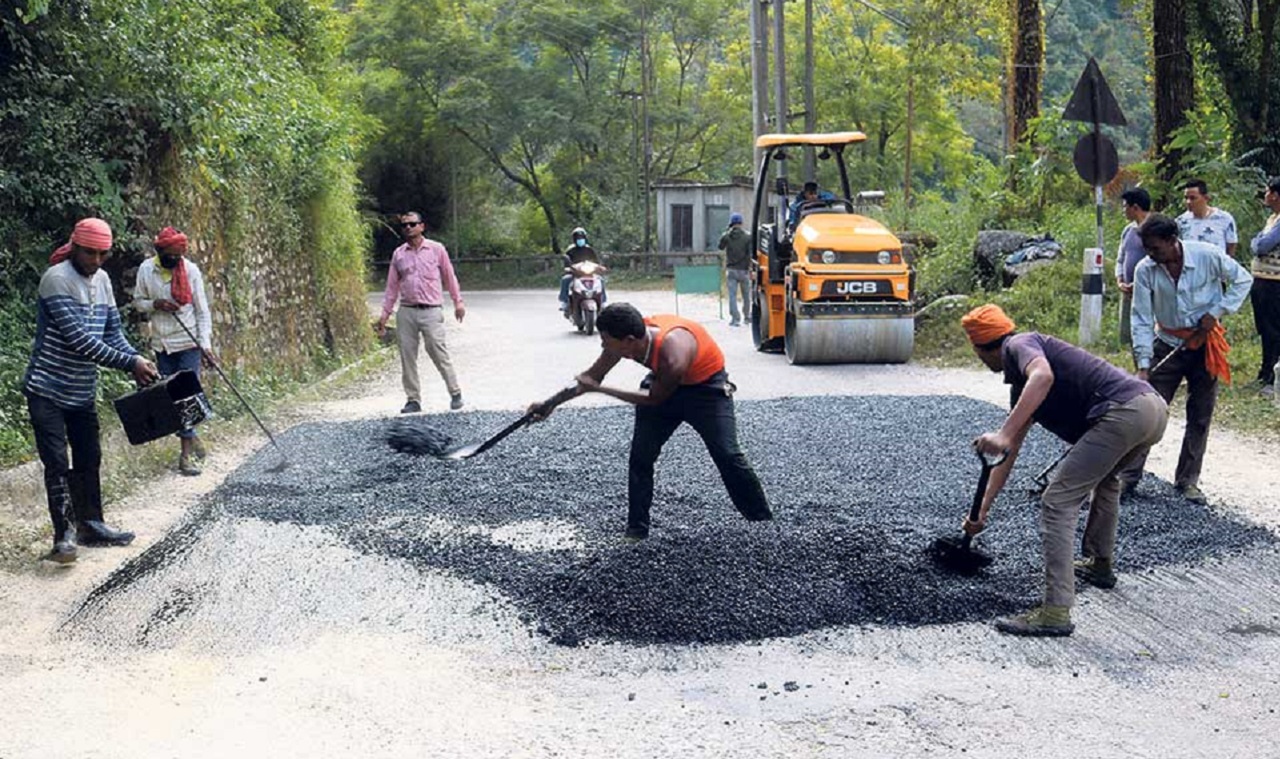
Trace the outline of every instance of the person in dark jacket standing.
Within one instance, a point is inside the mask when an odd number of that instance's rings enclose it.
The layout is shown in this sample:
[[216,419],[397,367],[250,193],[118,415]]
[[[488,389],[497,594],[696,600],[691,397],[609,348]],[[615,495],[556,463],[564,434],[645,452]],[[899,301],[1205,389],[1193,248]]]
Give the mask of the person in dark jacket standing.
[[[730,326],[737,326],[750,319],[750,289],[751,285],[749,271],[751,256],[751,237],[743,228],[743,216],[739,213],[735,212],[730,215],[729,227],[719,240],[719,249],[725,252],[726,277],[728,289],[731,320]],[[739,290],[742,298],[742,308],[740,313],[738,306]]]

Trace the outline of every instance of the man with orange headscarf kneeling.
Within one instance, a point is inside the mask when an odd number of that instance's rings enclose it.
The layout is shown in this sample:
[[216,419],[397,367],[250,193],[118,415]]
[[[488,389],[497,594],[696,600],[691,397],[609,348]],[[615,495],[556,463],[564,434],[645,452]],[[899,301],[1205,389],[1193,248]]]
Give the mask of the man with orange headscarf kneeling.
[[1011,411],[1000,429],[977,437],[973,445],[984,454],[995,455],[1008,451],[1007,459],[993,471],[976,521],[965,520],[964,531],[974,535],[986,528],[990,507],[1005,484],[1029,429],[1037,422],[1073,446],[1042,495],[1040,527],[1045,564],[1046,584],[1043,604],[1026,614],[998,620],[995,627],[1002,633],[1031,636],[1066,636],[1075,630],[1069,614],[1074,603],[1073,544],[1081,501],[1091,499],[1082,548],[1083,560],[1075,562],[1074,575],[1097,587],[1112,588],[1116,582],[1113,566],[1120,494],[1119,473],[1161,439],[1168,421],[1168,405],[1151,385],[1063,340],[1033,332],[1018,334],[1014,323],[997,305],[987,304],[968,313],[960,320],[978,358],[994,372],[1002,372],[1011,389]]

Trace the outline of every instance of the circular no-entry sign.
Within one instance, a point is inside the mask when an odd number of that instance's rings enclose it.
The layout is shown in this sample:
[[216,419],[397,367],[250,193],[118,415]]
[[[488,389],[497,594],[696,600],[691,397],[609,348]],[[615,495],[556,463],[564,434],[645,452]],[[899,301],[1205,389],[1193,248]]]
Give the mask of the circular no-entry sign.
[[[1078,174],[1083,180],[1091,185],[1099,185],[1108,183],[1117,175],[1119,168],[1118,154],[1115,146],[1106,136],[1092,133],[1083,136],[1078,140],[1073,153],[1073,163]],[[1098,176],[1100,159],[1101,176]]]

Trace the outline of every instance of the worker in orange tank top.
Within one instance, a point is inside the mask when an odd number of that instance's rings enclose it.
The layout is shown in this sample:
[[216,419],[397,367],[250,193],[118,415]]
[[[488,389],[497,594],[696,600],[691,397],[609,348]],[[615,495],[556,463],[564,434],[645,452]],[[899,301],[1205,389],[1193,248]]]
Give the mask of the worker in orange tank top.
[[[592,366],[577,376],[579,394],[597,391],[637,406],[629,462],[628,523],[624,539],[633,542],[648,538],[655,463],[664,445],[681,423],[688,423],[699,434],[716,464],[734,505],[747,520],[760,521],[773,518],[763,488],[738,443],[732,393],[734,388],[725,370],[723,352],[699,323],[673,315],[643,316],[630,304],[618,303],[605,307],[596,321],[604,351]],[[603,379],[624,357],[637,361],[651,370],[638,392],[602,386]],[[548,416],[535,404],[529,408],[539,419]]]

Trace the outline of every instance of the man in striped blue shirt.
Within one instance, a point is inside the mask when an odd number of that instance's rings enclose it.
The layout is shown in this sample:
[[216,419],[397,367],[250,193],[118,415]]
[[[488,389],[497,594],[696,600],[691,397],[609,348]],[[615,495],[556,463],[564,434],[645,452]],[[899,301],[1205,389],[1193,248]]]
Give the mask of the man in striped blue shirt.
[[44,467],[44,477],[55,543],[49,559],[65,565],[76,560],[76,545],[128,545],[135,535],[105,525],[101,498],[99,425],[95,404],[98,365],[130,372],[141,385],[157,379],[157,369],[125,340],[109,277],[100,267],[110,254],[113,233],[105,221],[89,217],[78,222],[69,242],[54,253],[39,285],[36,334],[23,385],[37,448]]

